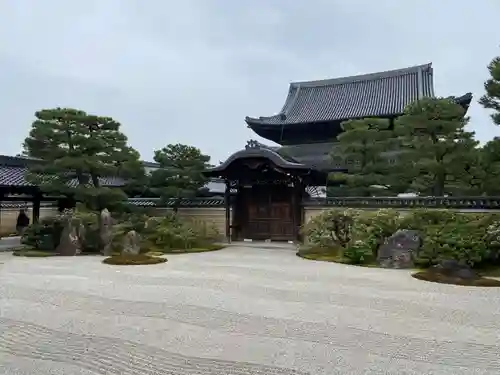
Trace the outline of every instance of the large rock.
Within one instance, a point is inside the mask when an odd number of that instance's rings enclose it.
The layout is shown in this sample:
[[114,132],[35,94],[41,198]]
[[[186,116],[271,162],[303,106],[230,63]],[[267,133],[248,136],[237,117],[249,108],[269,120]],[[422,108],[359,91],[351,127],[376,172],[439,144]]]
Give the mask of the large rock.
[[64,227],[62,231],[59,244],[55,251],[61,255],[68,256],[73,256],[78,255],[81,251],[81,242],[78,233],[79,228],[73,223],[72,217],[73,216],[69,215],[64,218]]
[[397,269],[404,268],[414,268],[414,259],[418,252],[422,243],[421,238],[418,232],[413,230],[399,230],[391,236],[379,247],[377,260],[380,267],[387,268],[393,268]]
[[125,236],[123,240],[123,245],[122,254],[132,255],[136,255],[139,254],[140,250],[140,238],[139,234],[135,231],[131,229]]
[[111,243],[112,241],[112,218],[110,212],[106,209],[102,209],[100,216],[100,226],[99,230],[100,242],[102,249],[102,254],[109,257],[112,253]]

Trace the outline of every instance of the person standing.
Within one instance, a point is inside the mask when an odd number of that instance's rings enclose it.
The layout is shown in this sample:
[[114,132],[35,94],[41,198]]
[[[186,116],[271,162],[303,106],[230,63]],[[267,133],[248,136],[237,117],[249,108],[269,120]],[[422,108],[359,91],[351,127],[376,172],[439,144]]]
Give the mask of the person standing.
[[29,225],[30,224],[30,220],[28,216],[26,214],[24,209],[21,209],[17,218],[16,229],[17,233],[22,236],[25,230]]

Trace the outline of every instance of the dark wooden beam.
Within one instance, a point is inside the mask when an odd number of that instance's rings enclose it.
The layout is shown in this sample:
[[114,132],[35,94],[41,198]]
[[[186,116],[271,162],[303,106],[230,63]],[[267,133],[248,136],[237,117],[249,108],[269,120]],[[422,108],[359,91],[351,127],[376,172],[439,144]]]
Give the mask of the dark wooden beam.
[[298,240],[298,206],[300,203],[297,198],[298,188],[298,179],[294,179],[291,189],[291,207],[293,235],[293,240],[296,241]]
[[41,194],[38,194],[33,197],[33,223],[38,223],[40,218],[40,206],[41,198],[42,198]]
[[2,211],[1,213],[2,209],[1,204],[4,198],[4,196],[3,192],[0,191],[0,231],[2,228],[2,219],[1,221],[2,215]]
[[226,180],[225,183],[226,187],[225,188],[224,200],[225,212],[225,233],[227,241],[229,244],[231,241],[231,213],[230,208],[231,210],[230,203],[230,181]]

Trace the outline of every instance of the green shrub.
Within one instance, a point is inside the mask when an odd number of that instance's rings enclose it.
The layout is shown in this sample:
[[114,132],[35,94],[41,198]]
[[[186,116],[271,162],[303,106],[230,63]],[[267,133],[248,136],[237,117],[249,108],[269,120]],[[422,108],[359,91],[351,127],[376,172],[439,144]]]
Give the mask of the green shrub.
[[402,216],[397,210],[389,209],[384,209],[373,212],[334,209],[326,211],[310,220],[303,228],[303,232],[308,238],[309,243],[314,247],[339,248],[342,253],[341,258],[355,264],[370,262],[375,259],[379,246],[389,237],[401,229],[417,230],[422,238],[422,245],[415,263],[421,267],[426,267],[436,264],[443,259],[454,259],[460,262],[476,267],[487,266],[500,261],[500,216],[495,214],[480,214],[455,212],[450,210],[430,209],[415,209]]
[[82,252],[99,252],[99,232],[98,217],[96,213],[85,211],[78,211],[72,212],[66,209],[66,211],[54,216],[41,218],[38,223],[31,224],[25,231],[21,239],[21,243],[37,250],[46,251],[53,251],[58,247],[67,216],[71,214],[74,226],[83,225],[85,234],[82,239]]
[[472,266],[482,261],[489,254],[484,239],[485,228],[477,227],[474,222],[468,223],[457,223],[455,224],[435,225],[429,226],[425,229],[423,243],[419,255],[419,262],[423,261],[430,265],[437,264],[440,260],[453,259],[465,264]]
[[344,248],[351,242],[353,231],[353,225],[357,217],[361,214],[360,211],[348,209],[345,210],[334,209],[325,211],[314,217],[307,223],[303,226],[302,231],[303,235],[307,236],[309,242],[314,246],[327,247],[340,247]]
[[498,263],[500,260],[500,220],[496,221],[489,221],[484,224],[487,224],[485,236],[484,235],[485,244],[489,251],[488,258],[492,263]]
[[204,248],[220,239],[220,234],[215,225],[210,225],[200,220],[182,218],[177,214],[171,213],[163,217],[157,217],[151,218],[147,221],[145,235],[145,246],[160,251],[171,249],[181,249]]
[[426,267],[436,264],[445,259],[453,259],[465,264],[473,266],[485,261],[490,258],[491,252],[485,239],[487,234],[487,229],[490,222],[489,215],[481,214],[452,212],[444,210],[418,210],[408,216],[406,223],[408,229],[415,229],[420,232],[423,238],[422,245],[416,262],[419,266]]
[[363,251],[370,250],[373,257],[377,256],[379,246],[384,243],[385,240],[396,232],[401,228],[401,215],[397,210],[389,209],[379,209],[381,210],[364,212],[363,214],[357,215],[353,225],[352,236],[357,245],[355,246],[359,249],[363,248]]
[[358,265],[366,263],[368,261],[373,259],[372,249],[368,248],[365,243],[361,240],[353,240],[348,246],[342,253],[342,258],[345,258],[351,264]]
[[24,232],[21,241],[22,244],[37,250],[48,251],[54,251],[59,244],[60,239],[63,228],[62,220],[58,215],[53,217],[47,217],[40,219],[39,223],[34,223],[28,226]]
[[336,249],[338,259],[351,264],[362,264],[373,259],[373,253],[378,248],[378,244],[386,231],[391,231],[385,227],[391,227],[393,219],[389,211],[381,210],[379,216],[374,213],[368,213],[352,209],[342,210],[335,209],[323,212],[309,221],[303,228],[303,234],[308,237],[308,241],[313,248]]
[[450,210],[440,209],[412,209],[405,216],[401,217],[400,223],[401,229],[409,229],[414,230],[421,231],[425,230],[428,226],[439,225],[443,225],[447,224],[452,223],[456,220],[457,216],[462,214]]

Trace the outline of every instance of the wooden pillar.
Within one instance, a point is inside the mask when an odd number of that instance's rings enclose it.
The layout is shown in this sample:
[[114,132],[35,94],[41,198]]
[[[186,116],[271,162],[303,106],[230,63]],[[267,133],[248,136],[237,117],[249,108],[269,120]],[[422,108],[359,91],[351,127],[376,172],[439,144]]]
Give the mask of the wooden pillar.
[[230,200],[230,183],[227,179],[225,182],[226,187],[225,188],[224,200],[225,210],[225,233],[227,241],[229,244],[231,241],[231,214],[230,207],[231,209]]
[[0,193],[0,232],[2,229],[2,205],[4,197],[4,193]]
[[303,194],[304,186],[301,180],[297,179],[294,185],[294,193],[296,205],[295,217],[296,219],[296,232],[295,234],[297,242],[302,240],[300,232],[300,228],[303,223]]
[[33,197],[33,223],[38,223],[40,218],[40,204],[42,196],[40,193],[36,193]]
[[294,177],[292,184],[291,200],[292,210],[292,215],[293,237],[293,241],[297,241],[298,239],[298,232],[299,234],[298,227],[298,208],[297,206],[299,202],[298,203],[297,194],[297,187],[298,181]]

